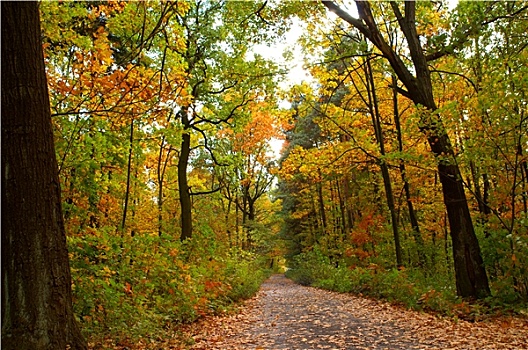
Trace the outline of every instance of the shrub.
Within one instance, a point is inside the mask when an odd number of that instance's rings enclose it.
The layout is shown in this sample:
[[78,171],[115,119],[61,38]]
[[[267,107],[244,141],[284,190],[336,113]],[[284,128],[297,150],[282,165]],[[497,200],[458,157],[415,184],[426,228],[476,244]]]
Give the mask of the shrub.
[[252,296],[269,273],[262,268],[264,262],[253,255],[228,250],[218,245],[206,229],[202,228],[190,242],[183,244],[178,240],[156,235],[137,235],[133,237],[121,237],[102,231],[92,235],[68,237],[73,286],[74,307],[77,316],[88,339],[99,342],[103,338],[140,338],[146,335],[153,337],[160,335],[167,327],[176,323],[191,322],[205,315],[222,311],[238,300]]
[[263,281],[271,274],[271,270],[265,270],[261,267],[265,265],[265,260],[262,258],[258,258],[251,254],[244,252],[234,252],[230,258],[225,271],[226,278],[231,288],[227,295],[233,302],[242,299],[246,299],[252,297],[258,290]]
[[454,290],[445,286],[449,278],[428,277],[421,270],[411,270],[385,269],[377,265],[373,264],[368,267],[347,267],[345,263],[331,264],[328,258],[322,255],[320,251],[314,250],[300,254],[293,259],[292,268],[285,274],[296,282],[320,288],[341,292],[350,292],[388,300],[399,303],[414,309],[424,309],[448,314],[457,301]]

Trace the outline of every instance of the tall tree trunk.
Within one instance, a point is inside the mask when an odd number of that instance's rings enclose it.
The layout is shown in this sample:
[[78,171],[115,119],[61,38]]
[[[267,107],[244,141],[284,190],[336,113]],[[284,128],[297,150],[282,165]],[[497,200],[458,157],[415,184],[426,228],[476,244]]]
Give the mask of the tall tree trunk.
[[225,214],[225,226],[227,229],[227,233],[228,245],[230,249],[233,245],[231,232],[229,228],[230,227],[229,222],[229,218],[232,202],[230,197],[228,200],[226,213]]
[[[190,195],[187,176],[187,169],[190,152],[191,144],[190,136],[188,128],[184,128],[184,132],[182,135],[182,140],[179,160],[178,163],[178,177],[179,193],[181,209],[181,234],[180,239],[183,241],[192,237],[192,208]],[[188,124],[188,118],[186,112],[182,112],[182,117],[184,126]]]
[[[375,85],[370,59],[368,58],[365,66],[366,83],[368,99],[368,106],[371,116],[376,138],[380,151],[382,157],[386,154],[384,140],[381,125],[381,119],[379,111]],[[401,247],[397,216],[392,189],[392,185],[389,172],[388,165],[383,158],[379,163],[381,170],[387,202],[391,218],[391,223],[393,234],[395,248],[396,262],[397,266],[399,267],[403,266],[402,250]]]
[[238,190],[235,196],[235,241],[235,245],[237,248],[241,248],[239,236],[240,236],[239,230],[240,232],[239,213],[238,198]]
[[321,237],[319,227],[320,227],[319,222],[319,216],[317,212],[314,195],[313,195],[312,191],[310,191],[311,203],[311,214],[313,214],[308,217],[312,219],[310,221],[309,219],[311,230],[312,228],[313,232],[314,243],[317,244],[319,243],[319,238]]
[[2,203],[1,258],[2,264],[1,293],[2,349],[87,349],[86,344],[76,323],[72,306],[71,279],[61,203],[57,161],[55,155],[49,100],[40,36],[38,2],[1,2],[2,58],[1,62],[2,74],[1,88],[2,106]]
[[345,201],[346,215],[348,223],[348,226],[347,233],[353,228],[355,223],[354,220],[354,216],[353,207],[351,204],[353,193],[352,189],[350,187],[350,175],[347,171],[344,176],[343,181],[344,193]]
[[338,180],[340,179],[336,179],[336,186],[337,194],[339,202],[340,218],[341,223],[340,227],[341,231],[341,238],[345,238],[347,233],[349,229],[347,225],[346,214],[345,201],[343,198],[342,192],[340,187],[341,183],[342,182]]
[[[480,172],[473,160],[470,160],[470,168],[473,179],[475,195],[478,203],[479,211],[482,214],[480,218],[483,221],[487,220],[487,217],[492,213],[487,201],[489,187],[489,183],[487,180],[487,175],[485,172],[482,176],[484,183],[484,193],[482,193],[480,186]],[[482,90],[482,84],[483,74],[481,60],[481,50],[479,41],[477,37],[474,41],[474,46],[476,58],[475,63],[476,61],[475,73],[476,77],[475,82],[475,88],[478,96]],[[487,229],[484,236],[489,238],[489,233]],[[481,116],[483,126],[485,117]],[[483,116],[484,113],[480,112]]]
[[249,187],[248,189],[248,215],[247,217],[249,225],[247,225],[247,238],[246,245],[247,243],[246,249],[249,250],[251,249],[254,243],[253,232],[254,234],[254,226],[251,224],[256,220],[255,201],[257,201],[249,196]]
[[322,184],[322,175],[320,169],[318,169],[318,173],[320,181],[316,184],[316,189],[317,191],[319,208],[321,221],[322,225],[321,230],[322,228],[321,234],[323,237],[326,233],[327,229],[327,221],[325,208]]
[[132,118],[130,124],[129,145],[129,149],[127,169],[127,179],[125,192],[125,196],[123,208],[122,222],[119,228],[120,233],[122,238],[123,237],[125,229],[130,193],[131,172],[132,166],[133,151],[134,129],[134,121]]
[[164,194],[164,181],[165,175],[171,152],[173,150],[172,146],[169,146],[164,162],[163,160],[163,151],[165,148],[165,137],[163,137],[161,142],[159,155],[158,159],[157,170],[158,192],[158,199],[157,203],[158,209],[158,235],[160,238],[164,230],[163,214]]
[[432,85],[428,63],[420,43],[415,21],[415,2],[411,1],[404,2],[404,16],[400,11],[398,2],[391,2],[390,4],[406,39],[415,74],[413,75],[404,61],[386,41],[381,33],[373,14],[369,2],[356,0],[359,18],[354,18],[340,8],[332,1],[323,1],[324,5],[344,20],[355,27],[375,45],[389,62],[394,71],[407,90],[403,93],[417,105],[426,108],[422,111],[421,124],[421,130],[426,136],[433,153],[437,158],[438,169],[444,198],[444,202],[448,216],[453,249],[457,294],[462,297],[482,298],[491,295],[488,280],[470,213],[459,168],[447,133],[442,121],[441,116],[436,113],[437,107],[434,100]]
[[[406,172],[405,164],[402,159],[399,164],[400,175],[403,183],[404,192],[406,200],[413,236],[418,248],[418,262],[420,266],[424,266],[426,259],[424,251],[424,242],[420,231],[418,219],[412,202],[409,181],[408,183]],[[396,88],[397,84],[397,79],[393,74],[392,78],[393,90],[393,116],[397,134],[398,146],[399,152],[403,152],[403,144],[401,127],[397,94]]]

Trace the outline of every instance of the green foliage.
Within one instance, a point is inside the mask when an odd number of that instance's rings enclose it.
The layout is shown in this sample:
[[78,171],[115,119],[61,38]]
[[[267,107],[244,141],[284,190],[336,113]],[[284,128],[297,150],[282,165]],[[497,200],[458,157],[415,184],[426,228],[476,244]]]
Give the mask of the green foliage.
[[258,290],[263,281],[270,275],[270,271],[262,268],[265,262],[263,257],[258,257],[253,254],[243,251],[234,251],[230,259],[231,263],[227,265],[224,271],[227,282],[231,287],[227,295],[230,300],[234,301],[242,299],[246,299],[252,297]]
[[[528,301],[528,267],[526,262],[528,262],[528,238],[524,235],[508,233],[506,229],[488,229],[478,226],[478,232],[481,237],[483,256],[484,262],[488,269],[491,279],[491,286],[493,293],[501,303],[512,305]],[[520,220],[521,225],[525,222]],[[524,226],[523,230],[527,230]]]
[[507,309],[520,312],[527,307],[522,303],[515,304],[510,303],[511,293],[501,294],[500,289],[495,288],[496,296],[479,303],[470,303],[459,300],[450,277],[440,274],[428,275],[419,269],[385,269],[373,264],[368,267],[351,267],[343,263],[333,263],[316,247],[312,251],[302,253],[294,257],[290,264],[291,268],[286,272],[286,276],[302,284],[339,292],[348,292],[386,300],[404,305],[412,309],[430,311],[453,317],[460,317],[475,319],[496,311]]
[[330,264],[328,257],[323,254],[317,246],[312,251],[299,254],[293,257],[291,268],[287,270],[286,275],[298,283],[305,285],[312,285],[319,280],[327,280],[331,278],[333,270],[333,268]]
[[[316,270],[312,270],[304,264],[299,264],[296,268],[287,271],[287,276],[298,282],[303,283],[310,281],[312,286],[339,292],[349,292],[384,299],[402,304],[409,308],[434,311],[444,313],[449,313],[455,299],[455,290],[448,290],[445,286],[434,284],[434,281],[419,278],[416,273],[395,269],[389,270],[379,269],[376,265],[369,268],[356,267],[352,269],[343,265],[336,267],[335,265],[325,264],[318,266]],[[321,277],[317,274],[321,271],[325,271],[325,275]],[[444,291],[437,293],[436,289]]]
[[92,235],[69,237],[69,242],[75,310],[84,331],[89,339],[96,341],[106,337],[138,339],[147,335],[155,337],[174,324],[190,322],[209,314],[225,311],[234,302],[252,296],[269,274],[262,267],[264,262],[253,255],[233,251],[224,255],[225,247],[220,247],[211,239],[212,231],[206,227],[202,227],[196,237],[187,244],[182,244],[179,240],[155,235],[139,235],[122,238],[108,232],[98,232]]

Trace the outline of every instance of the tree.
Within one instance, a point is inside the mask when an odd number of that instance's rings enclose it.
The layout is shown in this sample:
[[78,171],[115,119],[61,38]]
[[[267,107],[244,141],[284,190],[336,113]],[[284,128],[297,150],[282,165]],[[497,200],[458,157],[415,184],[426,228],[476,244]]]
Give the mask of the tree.
[[[43,36],[57,152],[59,161],[59,172],[65,200],[65,223],[67,232],[73,234],[94,233],[101,229],[113,227],[123,234],[150,230],[151,218],[130,221],[130,215],[147,208],[151,203],[152,189],[146,185],[154,175],[158,175],[156,181],[159,199],[164,197],[169,174],[155,174],[156,168],[152,158],[153,154],[165,159],[156,161],[160,165],[157,169],[167,169],[162,164],[170,163],[169,155],[176,154],[174,140],[180,138],[181,130],[173,127],[174,107],[185,84],[181,56],[173,50],[184,50],[185,43],[180,41],[183,29],[175,22],[176,13],[183,14],[187,9],[186,2],[83,2],[63,4],[47,2],[41,4]],[[171,200],[158,199],[158,230],[162,232],[162,210],[171,210]]]
[[430,147],[437,159],[437,168],[442,186],[445,206],[449,220],[453,251],[455,269],[457,292],[459,296],[481,298],[490,295],[487,275],[484,267],[479,244],[474,229],[466,197],[462,178],[449,136],[444,126],[435,101],[428,62],[437,57],[442,56],[434,55],[427,56],[421,44],[416,25],[416,3],[411,1],[404,2],[404,13],[402,14],[399,5],[394,2],[390,3],[393,13],[406,40],[414,75],[409,68],[404,59],[385,39],[376,20],[369,2],[365,1],[356,1],[359,18],[353,17],[342,9],[332,1],[322,1],[325,6],[362,33],[368,40],[372,42],[390,64],[395,73],[406,89],[399,91],[413,101],[415,105],[423,107],[421,129],[426,135]]
[[[247,104],[259,97],[258,92],[271,89],[274,76],[278,74],[278,70],[274,64],[257,55],[252,58],[248,55],[251,45],[268,41],[272,35],[270,29],[255,25],[261,22],[260,12],[254,9],[258,4],[249,1],[243,5],[226,2],[197,1],[185,15],[179,17],[179,24],[185,28],[186,51],[180,53],[185,64],[185,76],[187,80],[187,98],[179,100],[178,120],[182,127],[182,134],[178,164],[178,191],[181,209],[181,241],[192,237],[193,226],[191,198],[193,194],[188,184],[188,165],[193,156],[193,151],[198,147],[206,149],[214,160],[209,133],[213,133],[237,119],[242,117],[241,111]],[[193,145],[194,135],[198,135],[198,146]],[[233,25],[233,23],[242,23],[242,25]]]
[[[267,102],[251,102],[246,106],[252,118],[237,134],[229,129],[225,131],[226,135],[224,156],[231,166],[221,166],[217,171],[222,193],[228,201],[228,208],[233,202],[242,213],[242,223],[246,231],[245,248],[250,248],[253,242],[251,226],[255,224],[257,212],[257,201],[268,192],[275,177],[273,173],[275,165],[270,155],[269,143],[272,138],[278,136],[277,128],[274,122],[277,118],[274,114],[273,107],[276,103],[270,95]],[[236,233],[238,238],[238,229]]]
[[[483,232],[483,254],[492,280],[509,280],[508,287],[513,286],[514,294],[522,298],[528,295],[528,279],[526,271],[527,254],[528,222],[526,218],[528,211],[527,178],[528,171],[525,147],[528,134],[526,109],[528,86],[526,78],[528,54],[526,35],[519,34],[527,31],[526,15],[528,11],[526,2],[501,2],[486,6],[478,3],[464,2],[458,5],[455,23],[467,24],[469,15],[485,13],[485,18],[497,18],[493,25],[482,27],[477,35],[471,37],[460,54],[455,58],[444,60],[444,65],[436,67],[442,79],[450,81],[446,86],[447,98],[466,97],[451,108],[452,122],[457,131],[457,148],[461,154],[459,163],[466,173],[466,180],[474,198],[474,210],[478,212],[476,224]],[[502,295],[509,293],[501,288],[496,292]]]
[[55,156],[49,101],[43,54],[41,49],[39,11],[37,2],[2,2],[2,165],[2,203],[4,207],[2,215],[2,346],[7,349],[87,349],[86,344],[80,332],[73,313],[71,290],[71,280],[61,205],[57,162]]

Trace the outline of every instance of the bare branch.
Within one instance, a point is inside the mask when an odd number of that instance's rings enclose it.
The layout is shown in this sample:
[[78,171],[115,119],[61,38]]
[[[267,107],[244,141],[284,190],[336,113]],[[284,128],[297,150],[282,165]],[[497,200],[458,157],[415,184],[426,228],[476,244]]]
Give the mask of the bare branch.
[[189,186],[190,195],[192,196],[201,195],[205,195],[214,193],[219,191],[222,187],[220,187],[207,191],[206,191],[193,192]]

